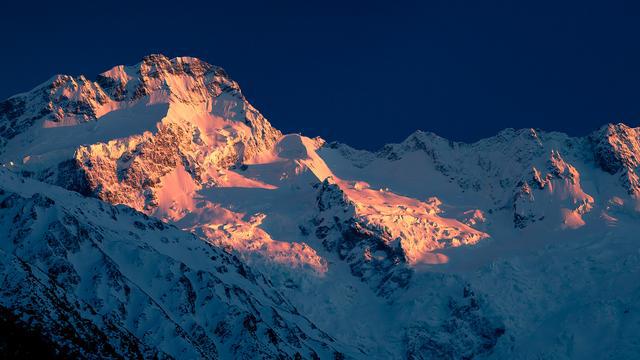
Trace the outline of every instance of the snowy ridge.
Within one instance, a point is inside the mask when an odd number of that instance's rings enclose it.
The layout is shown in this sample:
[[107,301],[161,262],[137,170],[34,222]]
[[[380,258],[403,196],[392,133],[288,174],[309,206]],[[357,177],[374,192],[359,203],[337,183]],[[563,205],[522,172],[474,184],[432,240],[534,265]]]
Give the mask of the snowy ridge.
[[[84,77],[59,76],[28,93],[11,98],[3,103],[6,132],[0,133],[6,145],[1,155],[5,163],[13,162],[43,181],[56,184],[115,203],[126,204],[140,210],[157,208],[156,185],[162,176],[184,166],[197,184],[209,181],[207,168],[225,167],[237,163],[270,146],[281,136],[243,97],[237,84],[228,78],[223,70],[193,58],[181,58],[169,59],[161,55],[150,55],[134,67],[119,66],[100,75],[97,82],[90,82]],[[45,114],[40,108],[50,109]]]
[[[505,129],[495,136],[469,144],[451,141],[419,130],[400,143],[371,152],[296,134],[283,135],[246,101],[237,85],[222,69],[194,58],[150,55],[134,66],[116,66],[91,81],[84,77],[57,76],[33,90],[0,102],[0,158],[4,193],[0,218],[9,239],[2,248],[6,289],[1,306],[20,315],[31,302],[69,314],[75,341],[66,348],[81,354],[98,349],[102,354],[170,355],[188,353],[197,358],[301,357],[404,358],[563,358],[607,357],[607,348],[616,347],[613,358],[625,358],[640,351],[633,337],[640,325],[637,317],[640,289],[633,280],[640,270],[637,236],[640,204],[640,129],[612,123],[583,138],[532,129]],[[19,282],[36,277],[54,278],[56,284],[27,280],[35,297],[24,303],[16,302]],[[41,311],[35,326],[65,345],[58,328],[40,328],[45,324],[60,324]],[[106,348],[103,341],[88,341],[92,333],[111,339]],[[601,347],[594,339],[616,332]],[[94,259],[92,267],[78,259]]]

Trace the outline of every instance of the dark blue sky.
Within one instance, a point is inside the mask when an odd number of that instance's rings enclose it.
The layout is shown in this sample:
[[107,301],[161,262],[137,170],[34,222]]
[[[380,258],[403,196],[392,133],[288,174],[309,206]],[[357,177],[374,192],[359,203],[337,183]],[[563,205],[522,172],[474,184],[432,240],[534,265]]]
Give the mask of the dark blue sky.
[[592,1],[570,2],[453,1],[429,2],[425,5],[408,2],[368,2],[308,1],[302,6],[293,1],[236,2],[232,5],[180,1],[126,5],[52,1],[41,6],[24,0],[24,4],[0,5],[0,98],[4,98],[29,89],[56,73],[83,74],[92,77],[116,64],[133,64],[149,53],[196,56],[224,68],[238,81],[249,100],[279,129],[348,143],[357,147],[375,149],[385,143],[400,141],[416,129],[432,131],[451,139],[469,141],[492,135],[504,127],[533,127],[582,135],[608,122],[624,122],[636,126],[640,124],[640,8],[637,2]]

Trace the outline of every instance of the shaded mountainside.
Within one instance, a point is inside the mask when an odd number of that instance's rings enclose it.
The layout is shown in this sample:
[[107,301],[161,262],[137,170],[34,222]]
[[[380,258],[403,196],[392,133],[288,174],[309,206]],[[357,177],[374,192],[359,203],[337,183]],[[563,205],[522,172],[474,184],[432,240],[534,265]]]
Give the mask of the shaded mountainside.
[[[371,152],[296,134],[282,135],[244,97],[238,85],[223,69],[194,58],[151,55],[132,66],[117,66],[91,79],[60,74],[32,90],[0,102],[0,227],[3,291],[0,303],[5,327],[21,338],[42,339],[42,349],[73,356],[211,358],[361,358],[458,359],[481,358],[576,358],[607,353],[593,340],[614,332],[618,338],[602,342],[617,348],[614,358],[639,352],[632,335],[638,330],[638,288],[630,279],[639,272],[637,233],[640,216],[640,129],[612,123],[583,138],[532,129],[509,129],[474,143],[459,143],[419,130],[402,142]],[[6,341],[16,352],[27,351],[19,342]],[[590,323],[600,331],[590,331],[573,323]]]
[[125,207],[116,207],[42,184],[18,178],[2,170],[0,221],[2,225],[2,307],[19,320],[44,333],[55,343],[57,350],[74,356],[119,357],[233,358],[316,357],[334,353],[335,340],[307,320],[273,288],[264,276],[254,273],[237,258],[169,225]]

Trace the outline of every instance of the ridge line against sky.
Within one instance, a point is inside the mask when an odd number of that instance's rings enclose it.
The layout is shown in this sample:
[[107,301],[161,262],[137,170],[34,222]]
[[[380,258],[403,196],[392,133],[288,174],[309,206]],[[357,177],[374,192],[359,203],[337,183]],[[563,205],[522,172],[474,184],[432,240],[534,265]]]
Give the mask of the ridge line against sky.
[[0,59],[0,99],[29,90],[57,73],[91,77],[118,64],[135,64],[149,53],[162,53],[170,57],[193,56],[226,69],[240,85],[247,99],[283,132],[298,132],[374,151],[386,143],[400,142],[417,129],[430,131],[451,140],[470,142],[493,135],[504,128],[534,128],[565,132],[573,136],[584,135],[607,123],[623,122],[631,126],[640,125],[640,42],[640,4],[621,2],[544,2],[534,5],[487,2],[451,2],[407,3],[393,4],[381,2],[334,4],[321,10],[315,4],[295,5],[291,2],[243,3],[242,8],[216,4],[194,4],[190,6],[134,5],[124,8],[99,4],[4,4],[0,12],[0,30],[5,36],[4,50],[8,53]]

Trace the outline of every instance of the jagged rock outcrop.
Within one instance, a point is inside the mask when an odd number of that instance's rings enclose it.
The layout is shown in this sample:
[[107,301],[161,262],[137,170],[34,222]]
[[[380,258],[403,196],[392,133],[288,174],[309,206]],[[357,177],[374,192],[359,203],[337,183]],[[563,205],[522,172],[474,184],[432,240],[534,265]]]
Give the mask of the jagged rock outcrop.
[[590,139],[593,145],[594,156],[597,163],[603,170],[611,174],[619,177],[621,183],[630,195],[637,199],[640,199],[640,179],[637,173],[640,165],[640,128],[632,128],[624,124],[610,124],[591,134]]
[[391,241],[378,229],[368,228],[358,221],[355,211],[355,206],[344,194],[337,185],[326,180],[318,185],[317,206],[319,211],[318,215],[311,220],[311,227],[315,229],[314,234],[328,251],[336,252],[340,258],[348,263],[352,274],[370,284],[380,296],[390,296],[396,289],[405,287],[409,284],[413,271],[405,265],[407,260],[400,241]]
[[474,244],[489,236],[456,220],[438,217],[438,204],[435,200],[430,204],[419,202],[409,202],[392,193],[384,193],[380,199],[372,199],[378,192],[360,187],[357,183],[354,188],[342,189],[347,185],[334,182],[330,179],[325,179],[322,183],[315,185],[318,190],[316,199],[317,213],[310,221],[315,235],[327,250],[336,253],[349,264],[352,274],[370,284],[380,296],[388,296],[408,285],[413,273],[412,266],[422,263],[437,263],[443,259],[433,251],[447,248]]
[[514,224],[516,228],[524,228],[533,223],[549,217],[560,223],[562,227],[575,228],[582,227],[585,223],[582,217],[592,209],[594,204],[594,198],[583,191],[580,181],[580,175],[576,168],[565,162],[558,151],[552,150],[545,174],[533,166],[529,180],[523,181],[515,195],[513,204]]
[[76,78],[66,75],[57,75],[27,93],[14,96],[0,103],[0,148],[9,141],[25,131],[38,122],[53,126],[60,126],[94,120],[102,113],[104,107],[110,100],[100,86],[82,76]]

